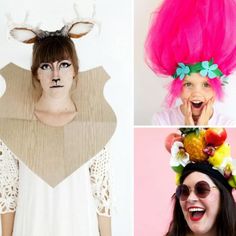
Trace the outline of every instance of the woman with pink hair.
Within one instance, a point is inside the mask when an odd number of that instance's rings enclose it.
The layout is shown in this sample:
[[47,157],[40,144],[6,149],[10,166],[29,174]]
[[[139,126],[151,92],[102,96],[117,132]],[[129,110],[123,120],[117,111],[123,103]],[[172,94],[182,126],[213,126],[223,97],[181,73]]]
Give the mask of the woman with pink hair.
[[[166,98],[166,102],[168,109],[162,112],[153,114],[153,124],[158,125],[236,125],[236,121],[231,120],[216,111],[213,107],[215,100],[222,101],[224,96],[223,91],[223,87],[227,82],[227,76],[231,74],[236,67],[236,0],[165,0],[159,9],[155,11],[146,41],[145,47],[146,53],[146,60],[151,69],[158,75],[165,76],[172,76],[173,80],[168,87],[168,93]],[[177,98],[181,98],[182,104],[177,107],[172,108]]]

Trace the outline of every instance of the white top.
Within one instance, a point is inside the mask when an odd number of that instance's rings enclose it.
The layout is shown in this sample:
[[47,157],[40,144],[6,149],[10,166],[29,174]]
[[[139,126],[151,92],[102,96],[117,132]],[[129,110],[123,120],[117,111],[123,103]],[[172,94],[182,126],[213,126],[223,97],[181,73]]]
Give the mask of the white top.
[[[173,108],[164,110],[165,111],[154,113],[154,114],[152,118],[152,124],[155,125],[163,126],[178,125],[185,125],[184,120],[184,116],[181,111],[179,106]],[[221,114],[220,114],[215,110],[214,109],[213,115],[209,121],[208,124],[210,126],[236,126],[236,121],[230,119]]]
[[97,214],[106,216],[110,216],[110,208],[111,204],[109,192],[109,179],[108,175],[109,159],[107,148],[104,149],[54,188],[51,187],[30,170],[25,164],[17,160],[16,156],[8,149],[4,143],[0,139],[0,214],[16,211],[13,236],[99,236]]

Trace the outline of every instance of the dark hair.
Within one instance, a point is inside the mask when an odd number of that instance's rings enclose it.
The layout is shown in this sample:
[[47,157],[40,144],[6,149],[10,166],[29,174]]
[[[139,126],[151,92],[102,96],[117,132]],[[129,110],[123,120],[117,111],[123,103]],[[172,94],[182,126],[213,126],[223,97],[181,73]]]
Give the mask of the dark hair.
[[[220,192],[220,208],[215,222],[217,231],[217,236],[224,236],[228,235],[232,236],[236,236],[236,204],[233,197],[232,192],[226,189],[226,187],[219,181],[211,176],[209,176],[215,184],[216,185]],[[178,198],[174,195],[173,194],[174,207],[173,214],[173,218],[170,224],[169,229],[166,235],[164,236],[185,236],[192,231],[190,229],[188,226],[183,214]]]
[[79,67],[78,64],[78,60],[76,51],[75,46],[73,42],[69,37],[59,36],[52,36],[40,40],[35,43],[34,44],[33,48],[32,63],[31,69],[33,81],[33,84],[37,78],[37,71],[39,67],[42,62],[50,62],[50,63],[60,60],[58,61],[65,59],[70,59],[73,65],[75,71],[75,75],[77,75]]

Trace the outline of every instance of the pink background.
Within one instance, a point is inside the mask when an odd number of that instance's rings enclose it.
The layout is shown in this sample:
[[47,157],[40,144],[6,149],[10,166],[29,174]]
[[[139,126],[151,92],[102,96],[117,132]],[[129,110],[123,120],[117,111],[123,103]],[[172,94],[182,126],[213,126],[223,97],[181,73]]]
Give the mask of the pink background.
[[[170,154],[166,150],[164,146],[164,141],[167,135],[172,132],[178,132],[177,128],[135,128],[134,133],[134,186],[134,236],[163,236],[167,231],[172,215],[172,208],[171,197],[174,192],[176,187],[175,182],[175,174],[171,169],[169,165]],[[236,157],[236,128],[232,129],[226,129],[228,136],[227,141],[231,146],[231,153],[232,157]]]

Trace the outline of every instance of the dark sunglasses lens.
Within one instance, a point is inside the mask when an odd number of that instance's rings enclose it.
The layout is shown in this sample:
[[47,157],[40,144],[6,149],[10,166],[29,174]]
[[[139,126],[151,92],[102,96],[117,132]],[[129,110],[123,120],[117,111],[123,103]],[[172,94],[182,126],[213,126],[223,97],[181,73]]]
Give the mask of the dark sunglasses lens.
[[176,191],[176,197],[181,200],[184,201],[188,198],[189,194],[189,189],[187,185],[181,184],[183,185],[179,185]]
[[204,181],[199,181],[201,182],[196,183],[195,188],[195,192],[198,197],[203,198],[207,197],[210,192],[210,187],[208,183]]

